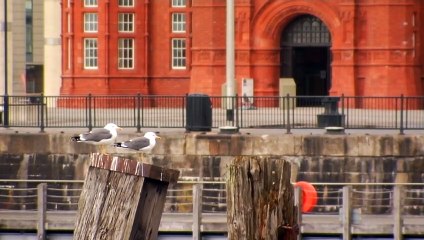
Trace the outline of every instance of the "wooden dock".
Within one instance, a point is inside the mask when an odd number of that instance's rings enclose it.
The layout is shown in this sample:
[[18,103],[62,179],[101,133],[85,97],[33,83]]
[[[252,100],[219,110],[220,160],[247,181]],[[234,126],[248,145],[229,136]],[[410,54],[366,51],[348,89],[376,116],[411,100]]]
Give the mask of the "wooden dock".
[[[302,219],[301,230],[302,234],[343,234],[343,222],[340,215],[316,214],[303,214]],[[392,235],[394,230],[393,215],[383,214],[381,215],[360,215],[360,222],[351,224],[351,233],[355,235]],[[35,231],[39,220],[38,215],[36,211],[21,211],[23,210],[13,211],[9,210],[7,211],[0,211],[0,229],[4,231],[7,230],[22,230]],[[163,213],[159,229],[160,232],[191,232],[193,224],[200,224],[194,222],[193,214],[189,213]],[[46,230],[51,231],[73,231],[77,212],[75,211],[48,211],[46,214]],[[211,233],[215,232],[220,233],[227,232],[227,222],[226,213],[202,213],[200,220],[201,231]],[[422,235],[424,232],[424,216],[403,216],[402,235]]]

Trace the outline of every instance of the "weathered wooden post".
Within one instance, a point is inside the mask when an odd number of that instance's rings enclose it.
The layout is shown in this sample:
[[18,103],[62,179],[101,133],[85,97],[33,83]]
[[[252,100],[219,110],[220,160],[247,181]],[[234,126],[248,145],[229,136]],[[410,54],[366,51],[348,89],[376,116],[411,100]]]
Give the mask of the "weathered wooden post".
[[45,183],[39,183],[37,187],[37,214],[38,218],[37,229],[37,240],[45,240],[46,238],[46,228],[45,230],[47,203],[47,184]]
[[177,181],[179,175],[178,171],[163,168],[119,157],[95,153],[91,155],[91,162],[78,205],[79,209],[74,234],[74,240],[87,239],[92,239],[129,240],[136,239],[138,240],[157,239],[159,226],[165,201],[168,185]]
[[265,240],[277,240],[281,239],[288,240],[297,239],[299,229],[296,224],[297,218],[294,203],[294,191],[290,179],[291,166],[289,162],[275,157],[264,157],[244,156],[235,158],[229,167],[227,182],[227,208],[228,240],[246,239]]

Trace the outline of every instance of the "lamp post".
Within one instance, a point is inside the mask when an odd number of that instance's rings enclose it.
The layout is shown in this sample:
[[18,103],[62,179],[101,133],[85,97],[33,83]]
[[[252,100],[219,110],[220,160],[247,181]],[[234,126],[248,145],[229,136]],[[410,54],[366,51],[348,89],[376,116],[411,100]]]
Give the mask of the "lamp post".
[[4,69],[5,67],[4,74],[4,106],[3,104],[4,119],[3,126],[8,128],[9,124],[9,105],[8,100],[9,102],[8,93],[8,50],[7,52],[8,47],[8,43],[7,38],[8,40],[7,34],[8,30],[7,13],[7,0],[4,0]]
[[234,35],[235,37],[234,29],[235,31],[234,22],[234,0],[226,0],[226,7],[226,99],[225,103],[226,109],[226,120],[233,123],[229,126],[224,126],[220,127],[220,133],[238,133],[238,127],[236,123],[234,118],[235,96],[235,40]]
[[234,31],[234,0],[227,0],[226,13],[226,95],[227,99],[226,103],[227,111],[227,121],[234,121],[234,103],[233,103],[235,84],[234,85],[235,79],[235,54]]

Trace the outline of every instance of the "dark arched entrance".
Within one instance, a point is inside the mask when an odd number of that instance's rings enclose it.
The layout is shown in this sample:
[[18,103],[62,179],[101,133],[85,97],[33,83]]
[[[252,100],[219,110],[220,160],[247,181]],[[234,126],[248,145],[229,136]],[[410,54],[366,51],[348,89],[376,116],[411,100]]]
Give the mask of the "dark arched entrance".
[[330,66],[331,60],[331,55],[330,51],[331,43],[331,37],[327,27],[321,20],[314,16],[310,15],[301,15],[293,20],[285,29],[282,33],[281,42],[281,67],[280,76],[294,78],[296,84],[297,96],[319,96],[328,95],[331,84],[331,70]]

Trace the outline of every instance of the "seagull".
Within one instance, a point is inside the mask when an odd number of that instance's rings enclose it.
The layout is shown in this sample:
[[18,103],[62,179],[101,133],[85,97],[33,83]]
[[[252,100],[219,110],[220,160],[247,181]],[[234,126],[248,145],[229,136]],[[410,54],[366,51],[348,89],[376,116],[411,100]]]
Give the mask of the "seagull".
[[138,137],[131,139],[127,141],[121,142],[114,144],[115,147],[120,148],[128,149],[137,151],[142,153],[142,154],[151,152],[151,150],[155,147],[156,143],[156,139],[160,139],[159,135],[158,137],[154,132],[146,132],[143,137]]
[[121,130],[123,128],[118,127],[116,124],[112,123],[108,123],[104,128],[94,129],[91,131],[87,133],[83,133],[76,136],[71,137],[71,141],[80,142],[82,142],[95,145],[100,145],[102,152],[104,151],[103,147],[106,145],[112,145],[115,141],[117,137],[117,130]]

